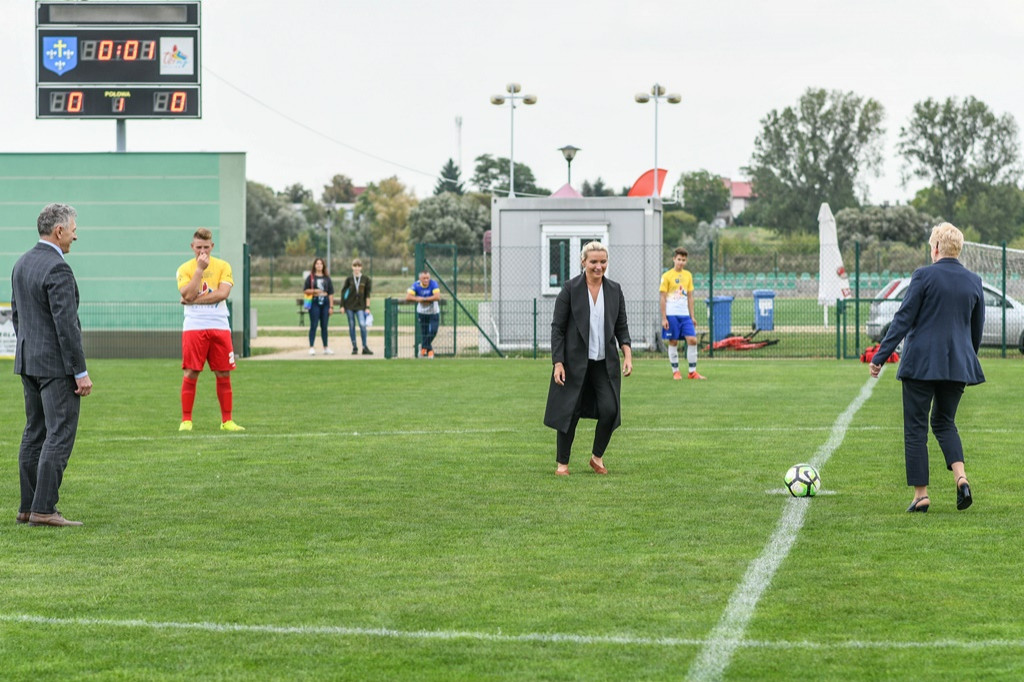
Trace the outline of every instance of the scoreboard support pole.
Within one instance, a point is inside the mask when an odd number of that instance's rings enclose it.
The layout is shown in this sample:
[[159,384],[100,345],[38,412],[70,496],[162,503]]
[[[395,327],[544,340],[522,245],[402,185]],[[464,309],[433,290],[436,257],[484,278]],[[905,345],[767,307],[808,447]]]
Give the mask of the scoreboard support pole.
[[126,119],[120,118],[116,120],[116,152],[121,153],[126,152]]

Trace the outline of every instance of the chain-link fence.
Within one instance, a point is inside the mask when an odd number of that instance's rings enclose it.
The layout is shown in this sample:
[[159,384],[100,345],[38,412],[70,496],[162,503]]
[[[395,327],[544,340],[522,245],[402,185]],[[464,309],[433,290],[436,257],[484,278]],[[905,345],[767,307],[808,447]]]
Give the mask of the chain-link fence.
[[[180,358],[183,320],[183,310],[180,302],[143,302],[119,301],[115,302],[82,302],[78,310],[83,332],[83,345],[87,358]],[[240,357],[244,342],[242,331],[233,332],[233,346]],[[228,299],[229,314],[233,314],[233,310],[241,310],[241,306],[234,306]]]
[[[253,294],[271,294],[290,293],[301,289],[304,276],[310,269],[315,256],[252,256],[251,263],[250,283]],[[414,254],[408,257],[383,258],[368,256],[360,256],[364,273],[374,279],[375,287],[393,280],[395,288],[408,285],[416,278]],[[479,253],[460,253],[457,257],[460,292],[484,294],[489,292],[490,255]],[[339,284],[351,272],[350,265],[355,256],[334,254],[329,273]]]
[[[931,262],[926,252],[899,244],[872,243],[866,250],[857,243],[834,264],[824,266],[840,271],[845,293],[821,298],[821,275],[818,271],[819,255],[769,253],[721,256],[712,242],[702,250],[691,248],[687,268],[694,276],[695,318],[702,358],[855,358],[877,339],[901,298],[886,299],[889,287],[906,280],[916,268]],[[578,258],[544,251],[543,247],[505,248],[491,265],[491,296],[480,292],[465,295],[454,289],[443,294],[442,323],[435,345],[439,355],[504,355],[536,357],[550,352],[550,326],[555,298],[563,282],[579,273]],[[653,271],[648,266],[651,246],[610,245],[608,277],[622,284],[635,356],[655,356],[664,353],[658,288],[661,273],[671,267],[669,252]],[[1008,349],[1024,348],[1024,309],[1015,298],[1024,298],[1024,256],[1018,269],[1011,266],[1005,275],[1006,291],[995,285],[986,290],[990,325],[998,323],[998,328],[987,335],[983,355],[1002,353],[1004,348],[992,339],[1004,340]],[[417,347],[415,312],[397,306],[394,315],[394,357],[413,356]],[[778,265],[804,263],[808,270],[784,270]],[[464,281],[461,272],[454,278],[451,263],[443,268],[455,283]],[[1002,249],[997,257],[987,253],[987,264],[1001,262]],[[762,267],[740,271],[734,266],[754,267],[759,261]],[[445,262],[435,253],[435,265]],[[1017,257],[1008,250],[1011,265]],[[985,281],[996,281],[994,272]]]
[[[901,300],[901,288],[914,269],[930,262],[926,249],[879,243],[845,245],[841,251],[851,296],[840,301],[819,302],[818,254],[777,252],[768,247],[721,253],[715,241],[702,247],[691,248],[687,268],[694,276],[695,319],[702,358],[854,358],[878,339]],[[505,248],[493,258],[459,253],[443,245],[433,252],[424,252],[424,259],[441,278],[441,325],[434,343],[436,356],[495,355],[537,357],[550,351],[550,327],[555,298],[563,282],[579,273],[579,254],[537,247]],[[79,310],[89,357],[179,357],[182,307],[176,302],[120,302],[98,303],[83,301]],[[982,275],[986,285],[986,331],[982,355],[1018,355],[1024,347],[1024,263],[1023,251],[968,243],[960,257],[966,266]],[[656,356],[663,353],[658,287],[661,274],[671,266],[671,253],[660,246],[609,244],[609,277],[623,285],[634,354]],[[414,279],[415,262],[388,261],[388,268],[397,267],[385,326],[390,357],[412,357],[421,347],[415,309],[401,294]],[[283,265],[293,272],[287,291],[301,289],[301,274],[312,261],[308,256],[274,263],[279,277]],[[253,257],[249,280],[269,283],[271,262]],[[375,290],[386,299],[388,292],[379,290],[383,261],[364,259],[364,271],[376,270]],[[347,274],[347,262],[335,257],[336,278]],[[238,332],[234,347],[244,349],[242,334]]]

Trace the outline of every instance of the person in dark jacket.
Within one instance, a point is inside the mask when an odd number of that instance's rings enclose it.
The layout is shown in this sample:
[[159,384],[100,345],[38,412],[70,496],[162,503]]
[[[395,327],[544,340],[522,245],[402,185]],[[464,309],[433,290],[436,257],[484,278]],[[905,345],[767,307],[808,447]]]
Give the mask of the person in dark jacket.
[[76,439],[81,398],[92,393],[93,385],[87,370],[78,311],[79,292],[74,274],[64,258],[77,238],[76,210],[66,204],[50,204],[43,209],[37,220],[39,241],[15,263],[12,274],[12,319],[16,336],[14,372],[22,378],[26,419],[19,452],[21,501],[15,522],[36,526],[81,526],[83,522],[66,519],[56,507],[60,486]]
[[321,333],[324,354],[334,354],[328,344],[328,322],[334,306],[334,289],[324,259],[318,257],[314,260],[310,273],[304,281],[304,294],[310,298],[309,315],[310,319],[309,340],[309,355],[315,355],[314,347],[317,327],[319,324]]
[[362,270],[363,265],[360,259],[356,258],[351,262],[352,274],[347,277],[342,288],[342,306],[347,316],[353,356],[359,352],[357,345],[355,327],[358,321],[362,344],[362,355],[373,355],[367,344],[367,316],[370,312],[370,299],[372,292],[372,282],[369,276],[363,275]]
[[555,302],[551,338],[553,372],[549,387],[544,423],[557,431],[556,475],[570,475],[568,466],[577,423],[581,417],[597,419],[590,466],[599,474],[608,474],[603,458],[612,433],[621,423],[619,347],[623,352],[622,375],[629,376],[632,371],[631,342],[628,329],[625,302],[620,285],[604,277],[608,264],[608,249],[598,241],[584,245],[581,255],[582,273],[566,282]]
[[907,512],[927,512],[930,506],[928,490],[929,476],[927,447],[929,412],[932,430],[942,450],[947,467],[954,475],[958,510],[964,510],[973,503],[973,495],[965,473],[963,450],[955,419],[965,386],[983,383],[985,379],[977,355],[981,343],[985,313],[984,293],[981,278],[964,267],[958,260],[964,241],[963,233],[948,222],[933,227],[929,242],[933,264],[914,271],[903,301],[870,364],[870,375],[877,378],[882,368],[901,340],[904,344],[897,377],[902,383],[905,453],[907,484],[915,488],[914,499]]

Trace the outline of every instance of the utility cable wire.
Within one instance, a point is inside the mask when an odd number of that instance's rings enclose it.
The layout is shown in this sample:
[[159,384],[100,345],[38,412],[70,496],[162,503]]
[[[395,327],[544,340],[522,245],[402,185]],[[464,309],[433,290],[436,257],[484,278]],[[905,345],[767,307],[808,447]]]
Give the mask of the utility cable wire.
[[[261,106],[284,119],[316,135],[345,148],[378,161],[449,184],[454,184],[455,180],[445,178],[440,175],[419,170],[363,150],[331,136],[281,111],[232,83],[205,64],[203,70],[234,90]],[[508,192],[508,188],[489,187],[490,192]],[[522,192],[518,194],[537,197],[546,196]]]
[[298,126],[316,135],[345,148],[378,161],[434,179],[440,179],[439,174],[425,172],[385,158],[356,147],[329,135],[281,111],[232,83],[205,65],[203,70],[234,90],[273,113]]

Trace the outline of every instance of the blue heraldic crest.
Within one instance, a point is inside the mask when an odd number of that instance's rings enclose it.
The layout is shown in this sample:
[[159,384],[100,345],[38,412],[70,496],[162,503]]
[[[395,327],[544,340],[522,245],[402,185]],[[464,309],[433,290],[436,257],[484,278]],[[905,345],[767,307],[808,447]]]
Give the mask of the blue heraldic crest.
[[54,36],[54,37],[42,37],[42,61],[44,68],[57,74],[61,75],[75,68],[78,60],[77,37]]

